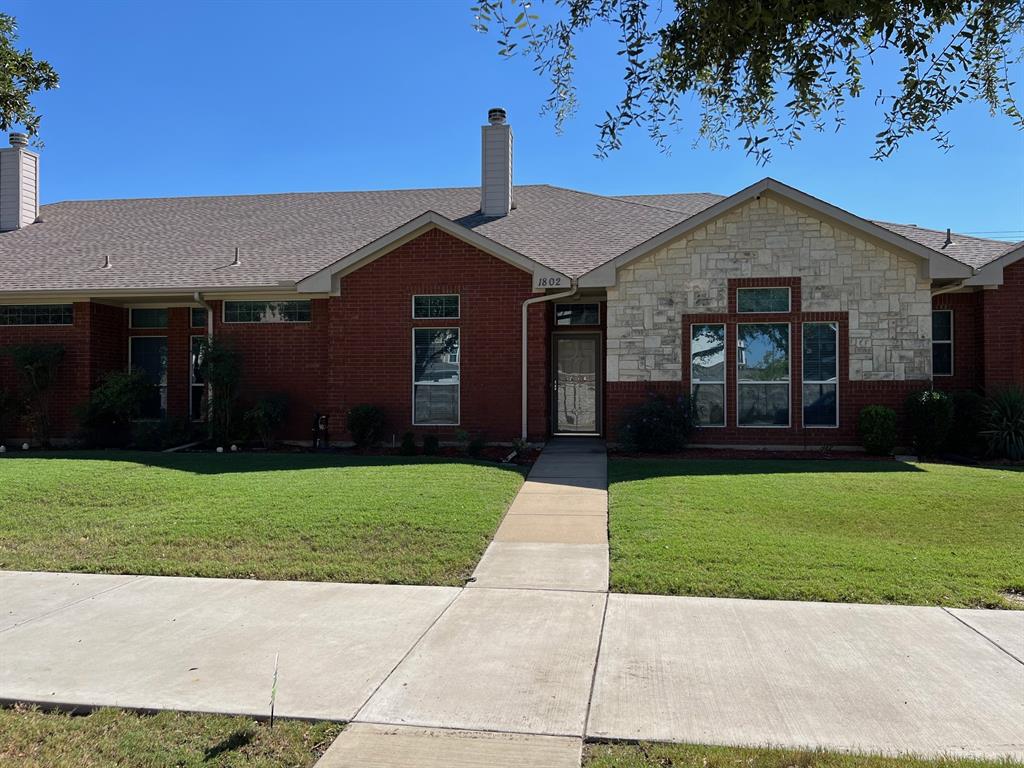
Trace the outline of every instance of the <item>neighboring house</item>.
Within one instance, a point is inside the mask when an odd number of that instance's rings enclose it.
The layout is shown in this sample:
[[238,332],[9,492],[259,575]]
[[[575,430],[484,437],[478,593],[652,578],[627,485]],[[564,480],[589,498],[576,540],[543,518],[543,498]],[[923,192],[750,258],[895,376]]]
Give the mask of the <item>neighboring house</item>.
[[[193,372],[195,340],[207,334],[235,345],[244,359],[244,399],[286,392],[291,405],[286,438],[310,440],[315,413],[330,416],[332,438],[343,441],[346,410],[364,402],[383,407],[395,438],[410,430],[451,439],[461,431],[493,441],[538,440],[555,433],[613,434],[626,408],[653,393],[691,393],[703,428],[694,440],[706,444],[838,446],[856,444],[856,415],[874,402],[899,408],[908,392],[925,387],[984,389],[1024,381],[1024,246],[889,223],[868,221],[769,178],[727,197],[706,193],[609,197],[543,185],[512,186],[512,134],[503,110],[492,110],[482,132],[482,188],[469,188],[65,202],[38,207],[38,158],[17,134],[0,158],[0,345],[59,342],[67,351],[54,395],[52,419],[61,435],[75,434],[74,409],[109,372],[138,366],[155,385],[147,417],[202,418],[205,387]],[[0,388],[16,385],[10,356],[0,355]]]

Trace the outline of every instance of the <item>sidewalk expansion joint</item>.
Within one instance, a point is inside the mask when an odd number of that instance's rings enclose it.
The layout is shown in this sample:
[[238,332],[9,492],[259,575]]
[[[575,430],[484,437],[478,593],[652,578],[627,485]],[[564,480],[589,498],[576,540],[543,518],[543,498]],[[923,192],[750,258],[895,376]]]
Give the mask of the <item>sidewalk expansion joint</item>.
[[589,722],[595,690],[598,671],[603,643],[603,637],[608,610],[610,594],[606,592],[599,633],[597,648],[595,654],[594,668],[593,668],[584,719],[583,738],[586,739],[589,728]]
[[149,578],[147,575],[128,575],[125,582],[120,583],[83,597],[66,604],[27,619],[0,630],[0,634],[22,627],[48,617],[55,615],[84,602],[136,583],[141,580]]
[[584,739],[584,735],[579,733],[538,731],[526,731],[510,729],[490,728],[471,728],[456,726],[428,725],[412,722],[391,722],[378,720],[354,719],[349,723],[393,727],[420,728],[424,729],[470,733],[486,733],[523,736],[536,736],[562,738]]
[[981,637],[1018,663],[1024,666],[1024,659],[1020,658],[981,631],[943,606],[941,609],[950,616]]

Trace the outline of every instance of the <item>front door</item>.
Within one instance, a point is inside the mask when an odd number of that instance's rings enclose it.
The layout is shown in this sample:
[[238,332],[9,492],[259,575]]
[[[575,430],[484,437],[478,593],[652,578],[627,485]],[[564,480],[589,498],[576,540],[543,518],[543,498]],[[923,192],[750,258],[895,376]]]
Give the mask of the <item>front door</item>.
[[600,432],[599,415],[600,391],[599,370],[600,336],[596,334],[560,334],[554,336],[554,409],[553,429],[554,433],[575,433],[596,434]]

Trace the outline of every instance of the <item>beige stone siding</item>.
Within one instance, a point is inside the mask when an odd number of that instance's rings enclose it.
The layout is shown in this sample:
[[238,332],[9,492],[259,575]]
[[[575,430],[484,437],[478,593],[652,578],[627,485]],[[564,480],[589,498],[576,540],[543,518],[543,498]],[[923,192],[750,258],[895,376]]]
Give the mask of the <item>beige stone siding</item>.
[[886,380],[929,379],[931,370],[931,285],[918,258],[884,248],[767,194],[735,209],[665,247],[618,270],[617,285],[608,289],[607,317],[608,381],[674,381],[682,378],[681,339],[683,315],[727,312],[727,282],[728,278],[802,277],[802,311],[849,312],[850,345],[849,373],[851,380]]

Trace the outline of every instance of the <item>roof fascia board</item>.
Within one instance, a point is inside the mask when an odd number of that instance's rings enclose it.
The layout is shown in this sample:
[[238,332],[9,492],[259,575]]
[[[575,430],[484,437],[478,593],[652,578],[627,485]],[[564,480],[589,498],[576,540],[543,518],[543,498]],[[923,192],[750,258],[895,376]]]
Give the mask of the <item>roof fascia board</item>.
[[1004,280],[1003,270],[1009,266],[1024,258],[1024,244],[1019,244],[1015,247],[1011,246],[1009,251],[980,268],[973,277],[964,282],[965,286],[982,286],[989,287],[1002,285]]
[[[143,288],[93,289],[88,288],[54,289],[43,291],[0,291],[0,303],[38,303],[47,299],[52,299],[56,302],[63,303],[78,301],[84,302],[106,299],[146,299],[173,298],[185,296],[191,297],[196,291],[213,298],[229,296],[233,299],[241,297],[268,298],[278,297],[295,298],[296,294],[292,284],[287,285],[263,286],[161,288],[147,289]],[[328,297],[326,292],[319,296],[303,296],[310,298]]]
[[933,278],[968,278],[974,273],[971,267],[883,228],[873,223],[773,179],[765,178],[685,220],[580,277],[578,282],[581,287],[609,287],[614,285],[618,269],[709,223],[729,211],[765,193],[770,193],[789,203],[805,209],[817,216],[830,219],[854,231],[861,236],[908,253],[924,260],[927,266],[927,276]]
[[472,230],[462,226],[434,211],[426,212],[328,266],[297,282],[297,289],[300,293],[311,292],[338,292],[338,278],[386,254],[430,229],[437,228],[473,246],[486,253],[533,275],[535,285],[538,278],[560,278],[566,286],[569,282],[568,276],[547,267]]

